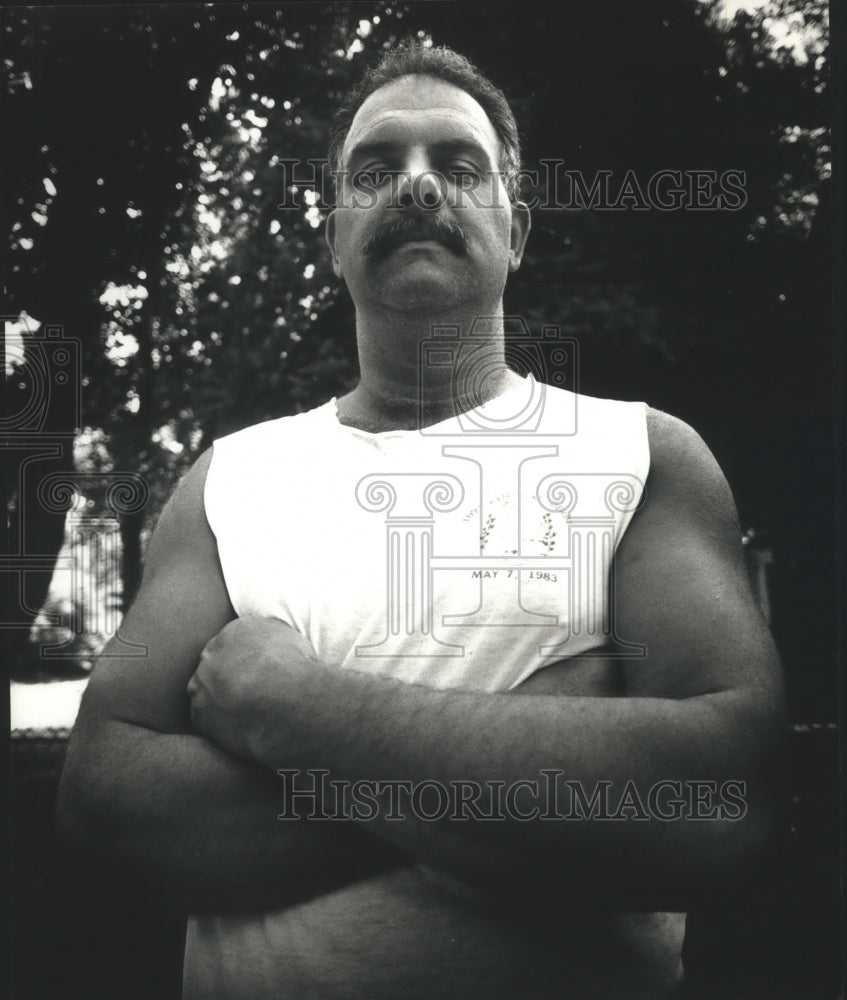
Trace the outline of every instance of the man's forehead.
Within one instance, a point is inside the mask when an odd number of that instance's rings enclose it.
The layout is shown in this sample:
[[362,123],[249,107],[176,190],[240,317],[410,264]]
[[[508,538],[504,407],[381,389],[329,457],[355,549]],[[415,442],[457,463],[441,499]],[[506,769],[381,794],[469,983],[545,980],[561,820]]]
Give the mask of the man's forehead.
[[484,109],[470,94],[448,82],[424,75],[416,74],[398,78],[370,95],[358,110],[344,143],[342,158],[345,162],[353,146],[380,139],[408,126],[421,126],[440,132],[442,137],[458,138],[465,136],[476,140],[496,155],[498,148],[498,136]]

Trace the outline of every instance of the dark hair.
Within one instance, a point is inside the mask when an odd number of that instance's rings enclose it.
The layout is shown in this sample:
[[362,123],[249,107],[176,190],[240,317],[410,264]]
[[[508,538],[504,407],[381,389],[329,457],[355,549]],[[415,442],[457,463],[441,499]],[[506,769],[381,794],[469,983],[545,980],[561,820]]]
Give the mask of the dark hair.
[[343,145],[356,113],[369,96],[392,81],[411,74],[425,75],[454,85],[472,96],[485,111],[498,136],[500,149],[500,165],[508,195],[513,202],[519,198],[519,177],[521,166],[520,138],[513,113],[503,92],[484,76],[470,60],[445,46],[426,46],[418,40],[409,39],[387,51],[377,64],[370,67],[356,85],[345,96],[333,120],[328,154],[331,169],[335,175],[341,170],[341,156]]

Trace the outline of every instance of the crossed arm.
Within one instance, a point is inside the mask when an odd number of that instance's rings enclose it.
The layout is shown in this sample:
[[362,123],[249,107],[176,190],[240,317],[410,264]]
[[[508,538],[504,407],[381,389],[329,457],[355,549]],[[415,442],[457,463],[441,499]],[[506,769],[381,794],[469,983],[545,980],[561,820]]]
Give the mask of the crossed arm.
[[[628,909],[682,908],[698,890],[756,854],[770,835],[778,811],[782,718],[779,671],[773,646],[748,590],[730,492],[704,444],[684,425],[656,413],[650,422],[652,464],[647,501],[622,540],[616,559],[615,611],[618,636],[647,646],[647,656],[624,669],[624,691],[618,698],[567,695],[569,674],[602,666],[602,656],[542,670],[513,695],[431,690],[314,662],[282,623],[233,621],[202,506],[202,461],[171,503],[151,544],[144,587],[121,632],[126,640],[147,642],[152,653],[140,670],[110,659],[96,669],[77,724],[59,805],[67,828],[80,842],[97,840],[121,858],[156,867],[160,876],[180,878],[195,905],[206,886],[211,907],[237,894],[243,906],[261,902],[257,892],[267,886],[276,903],[323,890],[312,882],[318,856],[327,882],[353,879],[415,857],[470,882],[503,885],[559,879],[574,891]],[[743,781],[747,813],[736,821],[424,822],[408,811],[403,822],[281,824],[277,769],[320,768],[346,780],[517,782],[556,768],[588,790],[607,780],[618,790],[632,779],[642,792],[661,780]],[[273,631],[287,630],[288,656],[270,653]],[[195,544],[175,559],[172,546],[187,526]]]
[[[207,642],[235,617],[221,574],[214,539],[203,514],[203,489],[210,454],[200,458],[172,497],[149,544],[142,588],[121,627],[120,638],[109,643],[89,682],[72,736],[57,798],[57,828],[66,850],[114,873],[115,880],[147,885],[188,913],[267,909],[291,904],[403,861],[402,853],[347,825],[280,823],[277,818],[284,806],[281,781],[272,772],[238,758],[192,729],[186,688]],[[145,655],[126,657],[127,643],[139,643]]]

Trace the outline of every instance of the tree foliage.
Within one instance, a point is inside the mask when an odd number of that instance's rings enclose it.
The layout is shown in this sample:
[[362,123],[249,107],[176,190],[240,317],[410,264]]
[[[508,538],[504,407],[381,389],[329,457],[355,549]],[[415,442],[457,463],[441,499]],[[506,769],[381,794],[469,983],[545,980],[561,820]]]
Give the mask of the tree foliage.
[[[721,0],[628,2],[398,4],[379,2],[6,9],[2,22],[8,83],[3,112],[7,135],[3,182],[11,241],[7,256],[7,311],[62,325],[83,347],[84,436],[105,452],[104,469],[139,469],[153,487],[148,522],[189,462],[216,437],[252,422],[306,409],[353,384],[357,376],[352,303],[331,272],[320,225],[332,204],[328,186],[319,182],[329,122],[338,97],[381,50],[408,33],[465,51],[508,92],[525,136],[528,196],[552,200],[543,165],[555,160],[589,180],[606,170],[616,191],[629,175],[642,190],[658,170],[742,172],[744,203],[723,211],[644,210],[636,191],[617,209],[537,208],[525,264],[507,291],[506,311],[524,316],[534,330],[553,322],[580,341],[582,390],[644,399],[687,418],[703,431],[737,486],[745,524],[783,534],[786,547],[802,548],[809,539],[785,529],[792,505],[775,499],[786,425],[827,419],[828,157],[826,3],[777,0],[727,21]],[[139,579],[141,517],[123,519],[127,594]]]

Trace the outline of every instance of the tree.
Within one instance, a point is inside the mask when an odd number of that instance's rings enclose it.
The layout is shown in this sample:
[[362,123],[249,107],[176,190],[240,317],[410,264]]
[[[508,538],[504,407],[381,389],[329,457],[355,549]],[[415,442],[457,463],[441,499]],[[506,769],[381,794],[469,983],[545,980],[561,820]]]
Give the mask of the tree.
[[[210,10],[193,5],[161,12],[153,8],[115,9],[4,11],[3,32],[10,44],[6,61],[9,83],[4,112],[8,131],[16,137],[4,161],[4,186],[12,238],[8,272],[9,305],[63,328],[65,336],[78,340],[82,353],[83,426],[104,428],[114,469],[138,469],[152,483],[155,509],[180,468],[180,446],[169,428],[187,423],[179,402],[187,398],[185,379],[193,379],[197,347],[180,322],[187,288],[173,260],[191,255],[196,238],[196,196],[205,183],[194,133],[202,135],[209,97],[222,65],[241,49],[265,51],[278,44],[280,13],[245,18],[247,7]],[[62,544],[63,511],[43,509],[34,482],[14,501],[32,537],[37,538],[46,566]],[[139,579],[143,510],[122,515],[124,599],[129,602]],[[51,573],[27,574],[22,627],[43,601]],[[64,448],[53,464],[39,463],[40,478],[55,472],[73,473],[71,448]],[[25,627],[14,631],[18,660],[28,652]],[[303,9],[300,15],[317,39],[316,11]],[[192,424],[186,455],[198,444],[195,420]],[[72,435],[76,424],[65,414],[62,432]],[[14,579],[8,591],[13,606],[20,604]],[[14,453],[6,448],[3,455],[14,464]],[[232,136],[227,151],[236,155]]]
[[[466,52],[507,89],[525,133],[528,166],[540,172],[526,192],[540,199],[526,263],[508,289],[507,310],[525,317],[533,330],[553,321],[580,341],[582,390],[609,395],[637,394],[690,420],[703,431],[739,487],[744,516],[768,528],[776,516],[747,457],[765,423],[799,406],[815,410],[826,360],[820,350],[803,352],[804,379],[796,383],[797,361],[772,345],[788,342],[821,290],[811,238],[824,247],[828,238],[815,202],[825,197],[827,178],[825,6],[805,4],[807,58],[778,39],[795,6],[784,0],[726,23],[717,2],[689,4],[660,0],[641,5],[573,0],[565,25],[551,5],[467,4],[190,5],[162,10],[19,11],[3,18],[11,41],[6,119],[16,136],[5,169],[13,235],[9,286],[11,307],[62,325],[84,345],[85,425],[103,429],[113,469],[140,469],[152,488],[150,510],[123,518],[125,597],[129,600],[140,572],[142,535],[186,464],[216,437],[247,423],[309,408],[356,379],[351,303],[331,274],[320,226],[332,198],[312,168],[324,157],[328,122],[338,97],[365,63],[402,34],[434,39]],[[637,204],[652,175],[666,169],[743,171],[743,203],[725,211],[643,211]],[[618,210],[543,207],[552,200],[545,161],[558,160],[589,183],[605,170],[613,199],[629,177],[635,185]],[[734,377],[718,411],[711,387],[728,370]]]

